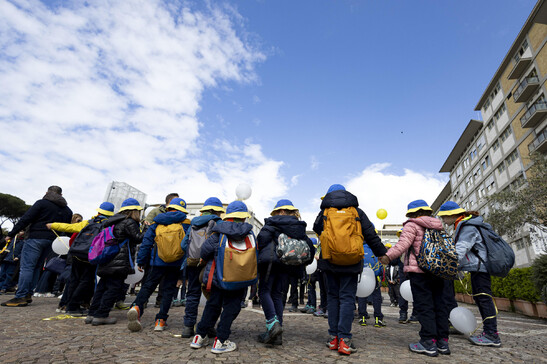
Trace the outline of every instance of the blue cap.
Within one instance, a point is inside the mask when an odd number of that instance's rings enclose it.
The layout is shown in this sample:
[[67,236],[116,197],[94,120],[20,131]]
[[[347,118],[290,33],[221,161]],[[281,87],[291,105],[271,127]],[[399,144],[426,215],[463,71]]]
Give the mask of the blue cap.
[[211,210],[220,212],[225,213],[225,210],[221,201],[221,200],[215,197],[210,197],[204,202],[204,206],[200,209],[200,212],[207,211]]
[[283,209],[284,210],[295,210],[297,211],[298,209],[294,207],[293,203],[290,200],[286,199],[282,199],[277,202],[271,214],[273,214],[274,211]]
[[140,206],[140,204],[136,199],[132,198],[127,198],[129,199],[124,200],[119,211],[119,212],[127,210],[140,210],[144,209]]
[[340,184],[334,184],[330,186],[327,192],[327,194],[331,192],[340,190],[344,191],[346,190],[344,186]]
[[233,218],[239,218],[244,219],[250,217],[247,206],[241,201],[234,201],[227,206],[226,213],[224,219]]
[[99,212],[99,213],[105,216],[113,216],[115,207],[111,202],[103,202],[98,209],[95,210]]
[[419,210],[432,211],[432,210],[427,203],[423,200],[416,200],[409,203],[407,208],[408,208],[406,215],[407,216],[411,213],[415,212]]
[[439,210],[438,216],[456,215],[459,214],[467,212],[462,208],[455,202],[451,201],[448,201],[441,205],[441,206]]
[[182,212],[187,213],[189,212],[185,209],[186,205],[186,202],[181,198],[174,198],[170,201],[169,205],[166,206],[166,208],[170,208],[175,209]]

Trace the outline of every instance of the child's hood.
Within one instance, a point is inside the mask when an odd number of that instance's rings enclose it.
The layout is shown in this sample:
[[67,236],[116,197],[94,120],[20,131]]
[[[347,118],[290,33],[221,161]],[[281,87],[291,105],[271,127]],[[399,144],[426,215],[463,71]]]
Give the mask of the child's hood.
[[216,224],[213,228],[213,232],[217,232],[218,233],[227,235],[231,239],[237,240],[241,240],[245,238],[249,234],[252,229],[252,225],[248,223],[240,223],[228,221],[224,221],[224,222],[220,224]]
[[209,224],[209,221],[214,220],[218,221],[217,222],[221,220],[221,218],[217,216],[212,214],[213,215],[205,215],[194,217],[191,222],[191,225],[200,228]]
[[170,211],[163,213],[159,214],[154,218],[154,222],[158,224],[164,225],[168,225],[176,223],[181,223],[186,219],[186,215],[184,212],[178,211]]
[[295,216],[278,215],[265,219],[265,224],[270,225],[275,227],[287,235],[292,238],[300,239],[306,236],[306,228],[307,224],[303,221],[299,221]]
[[421,216],[423,217],[415,218],[411,218],[407,220],[404,224],[405,224],[409,222],[413,222],[425,228],[433,229],[438,230],[442,230],[443,228],[442,223],[439,219],[429,216]]

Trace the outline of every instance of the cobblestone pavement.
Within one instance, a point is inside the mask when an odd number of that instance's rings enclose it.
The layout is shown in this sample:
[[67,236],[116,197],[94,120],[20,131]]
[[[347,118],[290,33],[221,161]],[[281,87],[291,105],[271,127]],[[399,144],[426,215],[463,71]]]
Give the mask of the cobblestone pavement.
[[[126,311],[113,310],[111,316],[118,318],[118,324],[109,326],[97,326],[85,325],[82,319],[71,319],[44,321],[47,317],[58,315],[55,311],[58,301],[54,298],[34,298],[34,302],[26,308],[16,308],[0,307],[0,363],[59,363],[63,362],[102,363],[114,362],[119,363],[172,363],[176,362],[199,363],[221,362],[226,363],[342,363],[346,362],[403,363],[409,362],[434,363],[447,361],[461,363],[493,362],[530,363],[547,363],[547,321],[528,318],[517,314],[500,313],[499,329],[503,344],[501,348],[477,347],[469,343],[463,335],[454,335],[450,337],[451,356],[431,358],[409,352],[408,343],[418,339],[419,324],[398,324],[398,308],[383,306],[387,328],[361,327],[354,321],[353,331],[355,344],[359,350],[348,358],[331,351],[324,345],[328,337],[326,319],[304,314],[286,313],[282,347],[267,347],[257,342],[255,337],[265,329],[262,311],[257,307],[243,309],[233,325],[230,339],[238,344],[238,351],[217,355],[210,353],[210,346],[206,349],[194,350],[189,347],[190,340],[174,336],[181,333],[184,307],[173,307],[170,312],[169,327],[165,332],[153,332],[153,320],[158,309],[148,308],[143,317],[144,330],[137,333],[128,332],[126,325]],[[478,311],[472,305],[463,305],[473,310],[478,318]],[[0,296],[3,301],[10,296]],[[134,297],[128,297],[128,302]]]

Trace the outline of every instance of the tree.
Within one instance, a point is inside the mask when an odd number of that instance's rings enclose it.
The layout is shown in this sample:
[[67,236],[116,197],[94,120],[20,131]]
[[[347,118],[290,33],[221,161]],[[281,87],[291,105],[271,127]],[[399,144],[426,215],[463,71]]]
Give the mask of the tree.
[[10,221],[14,224],[19,220],[30,207],[21,199],[13,195],[0,193],[0,229],[5,221]]
[[531,155],[533,163],[528,172],[528,178],[525,185],[519,188],[515,188],[509,187],[500,192],[490,196],[489,201],[491,207],[490,212],[487,217],[488,221],[500,235],[516,236],[525,223],[529,223],[545,231],[547,223],[547,159],[541,154],[535,153]]

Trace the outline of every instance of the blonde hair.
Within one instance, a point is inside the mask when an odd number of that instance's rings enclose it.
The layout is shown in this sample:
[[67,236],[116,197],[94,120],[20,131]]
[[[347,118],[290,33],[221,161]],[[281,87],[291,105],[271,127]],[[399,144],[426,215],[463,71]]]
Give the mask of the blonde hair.
[[270,214],[273,216],[284,215],[294,216],[298,218],[297,219],[301,220],[301,214],[300,216],[299,210],[291,210],[283,209],[279,209],[274,211]]
[[138,222],[140,222],[140,214],[141,214],[140,210],[132,209],[134,210],[125,210],[120,212],[120,214],[126,215],[128,218],[132,218],[134,220]]
[[[83,216],[80,214],[76,213],[72,215],[71,224],[75,223],[83,221]],[[79,221],[78,220],[79,218]]]

